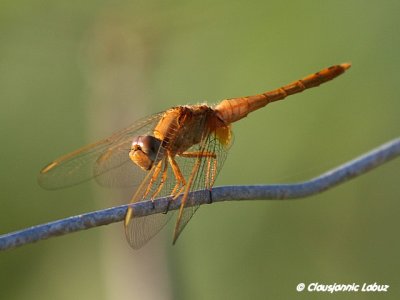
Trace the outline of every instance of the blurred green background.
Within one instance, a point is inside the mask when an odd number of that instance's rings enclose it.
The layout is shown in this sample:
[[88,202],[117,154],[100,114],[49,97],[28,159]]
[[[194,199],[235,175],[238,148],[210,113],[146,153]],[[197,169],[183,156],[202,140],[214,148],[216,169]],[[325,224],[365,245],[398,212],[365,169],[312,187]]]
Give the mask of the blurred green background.
[[[332,82],[262,109],[234,125],[235,143],[215,185],[278,183],[306,180],[355,157],[387,141],[400,135],[400,87],[399,83],[400,55],[400,3],[396,1],[107,1],[21,1],[1,0],[0,5],[0,129],[1,147],[0,232],[4,233],[69,216],[124,203],[126,197],[90,183],[54,192],[42,190],[36,183],[37,172],[51,160],[78,147],[106,136],[139,118],[177,105],[202,102],[215,103],[222,99],[253,94],[277,87],[334,64],[350,61],[353,65],[349,72]],[[141,250],[134,252],[125,241],[121,223],[56,238],[0,253],[0,299],[302,299],[330,297],[326,294],[297,293],[297,283],[378,283],[391,285],[387,294],[357,293],[352,294],[338,293],[334,297],[369,299],[380,297],[399,299],[400,259],[399,225],[400,163],[397,159],[367,174],[320,195],[296,201],[267,201],[231,202],[202,206],[185,230],[176,246],[171,247],[172,229],[168,228]]]

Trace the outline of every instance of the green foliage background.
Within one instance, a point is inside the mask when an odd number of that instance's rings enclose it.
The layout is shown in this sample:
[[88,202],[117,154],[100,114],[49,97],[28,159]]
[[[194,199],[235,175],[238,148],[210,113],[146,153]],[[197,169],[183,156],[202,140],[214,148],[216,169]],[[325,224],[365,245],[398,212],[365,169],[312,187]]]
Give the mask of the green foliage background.
[[[400,68],[399,1],[115,1],[95,0],[87,1],[1,0],[0,5],[0,232],[4,233],[69,216],[122,203],[107,190],[88,184],[54,192],[42,190],[36,183],[37,172],[53,158],[109,134],[141,117],[176,105],[203,102],[215,103],[222,99],[253,94],[277,87],[334,64],[349,61],[354,65],[344,76],[324,86],[266,107],[234,125],[235,143],[216,185],[293,182],[313,177],[399,135],[400,89],[398,72]],[[0,299],[281,299],[329,297],[325,294],[296,293],[297,283],[378,283],[391,285],[385,296],[368,293],[339,294],[335,296],[367,299],[381,296],[398,300],[400,293],[399,193],[400,160],[396,160],[374,171],[325,193],[304,200],[213,204],[201,208],[174,247],[170,246],[171,228],[165,230],[167,238],[160,237],[138,252],[131,251],[124,240],[121,223],[46,241],[0,253]],[[153,266],[131,262],[129,257],[137,258],[147,254]],[[123,270],[116,265],[119,259]]]

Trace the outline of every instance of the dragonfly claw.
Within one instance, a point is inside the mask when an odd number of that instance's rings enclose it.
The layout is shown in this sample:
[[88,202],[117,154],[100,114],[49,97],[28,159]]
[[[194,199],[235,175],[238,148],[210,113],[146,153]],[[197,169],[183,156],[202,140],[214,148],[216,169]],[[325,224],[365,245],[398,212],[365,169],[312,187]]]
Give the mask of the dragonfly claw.
[[167,214],[169,211],[170,205],[172,200],[169,200],[167,204],[166,210],[162,213],[164,214]]

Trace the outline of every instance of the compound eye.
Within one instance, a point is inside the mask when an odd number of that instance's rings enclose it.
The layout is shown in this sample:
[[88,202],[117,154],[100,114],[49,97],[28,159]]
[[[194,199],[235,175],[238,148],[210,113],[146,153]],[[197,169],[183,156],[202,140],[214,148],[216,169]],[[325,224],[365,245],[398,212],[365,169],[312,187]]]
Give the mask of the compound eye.
[[143,151],[151,155],[157,155],[157,153],[161,145],[161,141],[156,138],[152,136],[143,136],[141,140],[142,146]]
[[143,169],[149,171],[154,164],[156,160],[158,161],[162,158],[163,154],[161,146],[161,141],[153,136],[148,135],[146,136],[139,136],[134,138],[132,142],[132,146],[129,155],[132,161]]

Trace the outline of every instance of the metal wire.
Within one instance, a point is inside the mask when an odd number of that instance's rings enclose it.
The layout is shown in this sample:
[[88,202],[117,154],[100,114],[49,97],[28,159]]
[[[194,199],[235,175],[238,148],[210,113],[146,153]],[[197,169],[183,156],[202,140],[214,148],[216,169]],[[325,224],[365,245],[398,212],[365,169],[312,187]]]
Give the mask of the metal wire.
[[[400,155],[400,139],[398,138],[386,143],[359,157],[351,161],[310,180],[298,183],[290,184],[261,185],[229,186],[215,187],[210,192],[208,198],[200,197],[196,198],[195,205],[199,205],[217,202],[239,200],[277,200],[302,198],[325,191],[339,184],[361,175],[393,159]],[[5,250],[14,248],[41,240],[99,226],[121,221],[124,219],[128,206],[128,204],[116,207],[92,212],[63,219],[35,226],[11,233],[0,235],[0,250]],[[156,213],[164,213],[171,199],[167,197],[154,200],[154,204],[150,201],[139,202],[132,204],[134,210],[137,217],[147,216]],[[169,204],[169,210],[175,210],[179,208],[180,202],[179,198]]]

